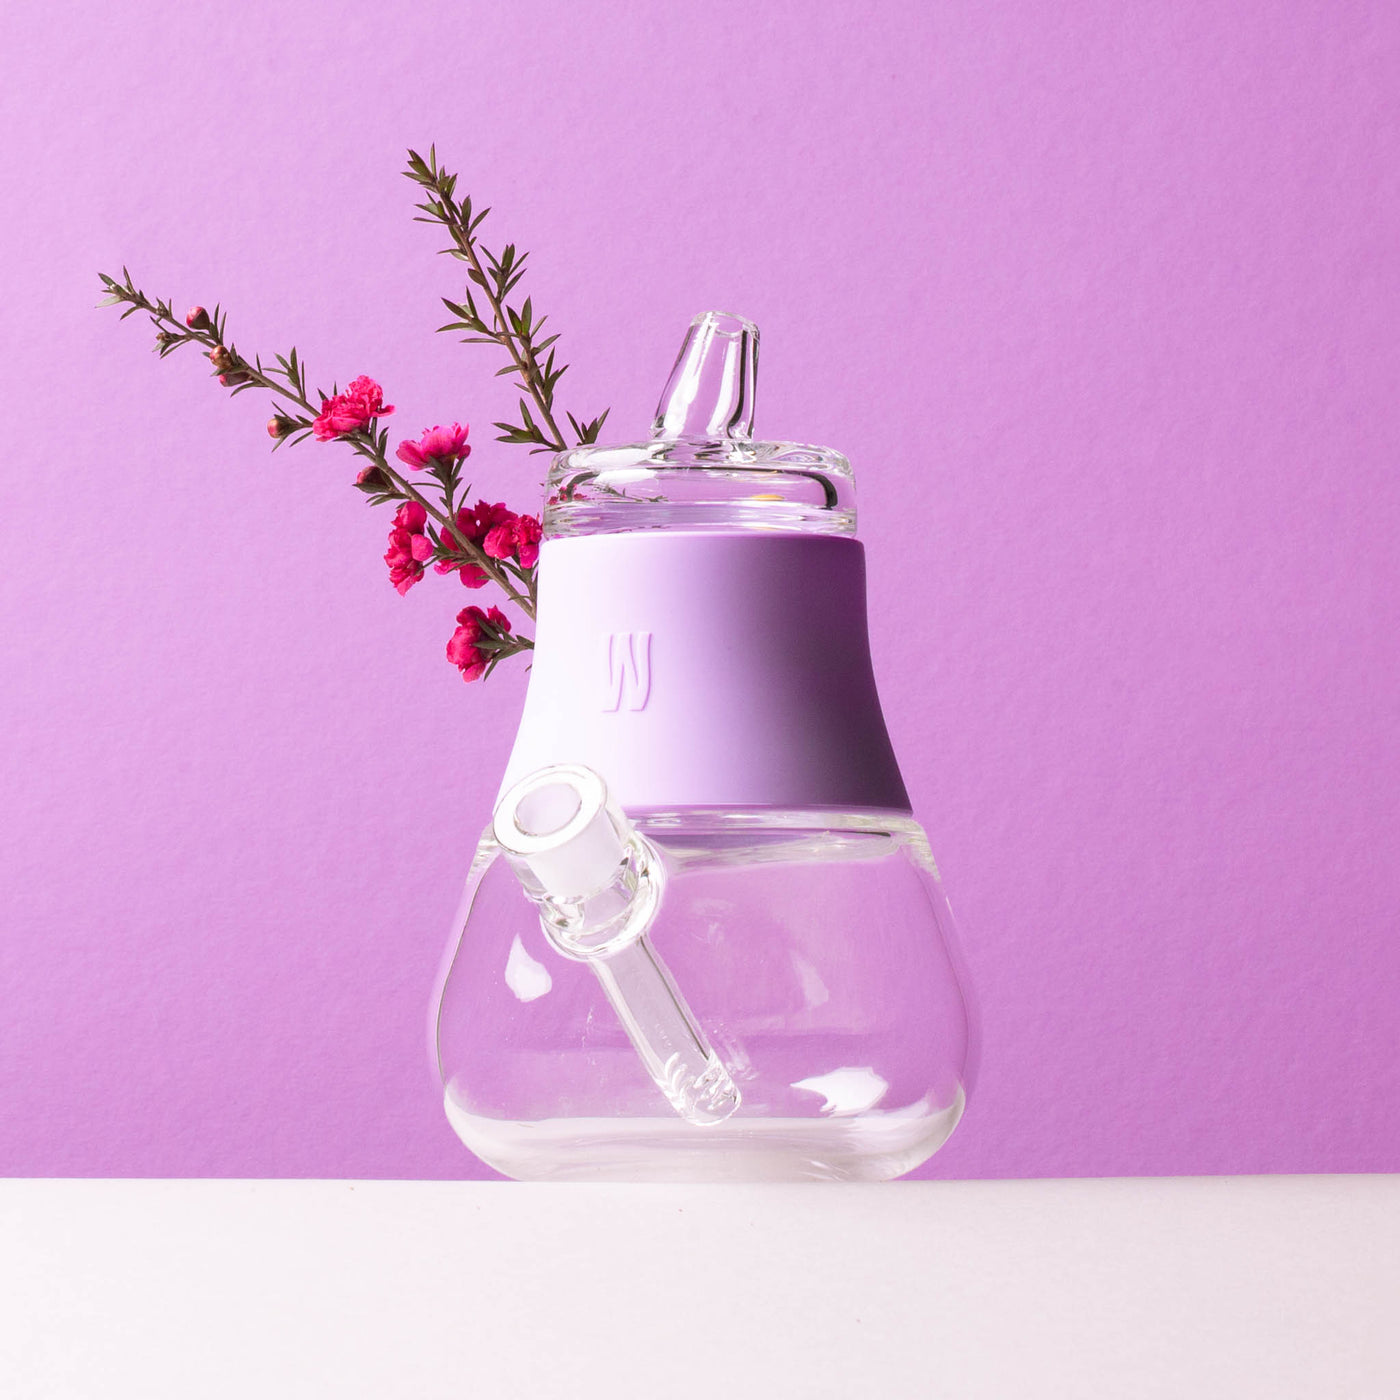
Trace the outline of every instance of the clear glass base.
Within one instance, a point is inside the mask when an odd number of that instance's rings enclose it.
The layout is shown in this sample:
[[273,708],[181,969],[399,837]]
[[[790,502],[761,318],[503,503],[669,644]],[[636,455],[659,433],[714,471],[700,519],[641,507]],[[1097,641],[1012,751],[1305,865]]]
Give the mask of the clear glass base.
[[914,1105],[916,1109],[847,1119],[732,1119],[699,1129],[675,1117],[511,1121],[473,1115],[456,1103],[450,1089],[445,1098],[446,1115],[463,1143],[486,1164],[514,1179],[563,1181],[700,1182],[822,1181],[877,1182],[895,1179],[924,1162],[945,1142],[962,1116],[965,1100],[960,1087],[953,1103],[944,1109]]
[[[489,833],[479,845],[438,1007],[437,1049],[447,1117],[464,1144],[489,1166],[517,1180],[882,1181],[910,1172],[942,1146],[962,1115],[967,1081],[967,1012],[949,952],[952,925],[922,829],[904,813],[692,809],[628,814],[664,865],[664,893],[647,938],[683,1005],[733,1084],[738,1108],[719,1122],[693,1123],[675,1109],[595,968],[560,954],[542,928],[540,915]],[[646,1010],[645,988],[626,982],[624,1007]]]

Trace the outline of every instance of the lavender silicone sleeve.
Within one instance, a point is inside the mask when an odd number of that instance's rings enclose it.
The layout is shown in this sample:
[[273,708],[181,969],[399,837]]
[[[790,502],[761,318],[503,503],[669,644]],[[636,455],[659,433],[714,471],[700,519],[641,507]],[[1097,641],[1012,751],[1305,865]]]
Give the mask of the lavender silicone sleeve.
[[790,535],[638,532],[550,540],[541,548],[536,646],[526,702],[502,790],[539,767],[562,762],[581,763],[599,772],[622,805],[633,810],[684,807],[843,808],[909,812],[908,798],[888,739],[871,667],[866,616],[864,546],[850,538]]

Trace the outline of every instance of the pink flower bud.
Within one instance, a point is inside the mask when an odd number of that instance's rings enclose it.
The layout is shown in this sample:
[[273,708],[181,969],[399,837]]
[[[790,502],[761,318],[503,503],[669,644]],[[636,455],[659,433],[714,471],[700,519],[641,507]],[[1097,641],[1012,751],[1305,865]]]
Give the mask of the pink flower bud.
[[214,370],[222,375],[228,372],[233,366],[233,358],[228,350],[223,346],[218,346],[208,353],[208,357]]
[[393,491],[392,483],[388,476],[376,465],[371,465],[361,470],[356,478],[355,486],[367,494],[379,494]]
[[292,420],[280,415],[275,415],[268,420],[266,427],[269,436],[278,441],[292,432],[296,425]]
[[207,329],[211,324],[206,310],[201,306],[195,306],[188,311],[185,318],[185,323],[189,328],[198,330]]

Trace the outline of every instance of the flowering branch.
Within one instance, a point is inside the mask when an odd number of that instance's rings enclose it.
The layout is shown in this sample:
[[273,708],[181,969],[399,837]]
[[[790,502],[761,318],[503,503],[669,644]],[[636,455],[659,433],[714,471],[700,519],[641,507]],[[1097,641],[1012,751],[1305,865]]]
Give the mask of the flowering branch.
[[[147,297],[124,267],[121,280],[102,274],[103,305],[123,305],[122,318],[144,312],[156,330],[156,347],[161,359],[190,343],[200,346],[220,384],[234,395],[258,388],[272,395],[274,412],[266,427],[276,447],[308,439],[340,441],[367,463],[354,483],[374,505],[396,505],[385,559],[392,585],[403,595],[424,577],[429,565],[439,574],[455,573],[470,590],[493,584],[531,620],[535,615],[541,520],[480,499],[469,508],[460,472],[471,450],[464,425],[438,426],[399,444],[390,463],[387,430],[379,421],[395,411],[376,382],[364,375],[352,380],[345,391],[313,391],[295,347],[265,363],[260,355],[244,356],[228,338],[224,312],[195,307],[180,321],[167,301]],[[469,265],[463,302],[444,301],[456,319],[442,330],[465,330],[467,343],[490,343],[504,350],[509,362],[497,373],[512,374],[521,393],[519,423],[497,422],[500,442],[527,445],[532,452],[566,449],[554,404],[555,386],[568,367],[556,361],[557,334],[542,335],[545,318],[536,316],[530,297],[518,308],[510,302],[525,273],[526,256],[509,243],[497,255],[480,243],[476,233],[489,210],[474,211],[471,198],[455,199],[457,177],[439,166],[432,147],[427,160],[410,150],[406,175],[428,193],[419,218],[445,227],[453,244],[446,251]],[[462,609],[446,654],[467,680],[489,675],[502,660],[534,647],[497,607]],[[577,443],[594,443],[608,413],[585,423],[565,414]]]
[[[490,209],[475,211],[470,196],[455,200],[456,176],[439,166],[432,146],[427,159],[410,149],[405,176],[428,192],[427,201],[414,206],[422,211],[416,221],[438,224],[448,232],[453,246],[440,251],[468,264],[467,282],[462,303],[443,298],[444,304],[456,319],[440,327],[440,331],[464,330],[463,344],[493,343],[505,351],[510,360],[497,375],[513,375],[521,394],[519,423],[497,422],[500,442],[530,445],[531,452],[561,452],[568,446],[554,415],[554,388],[568,366],[556,364],[555,334],[540,338],[547,317],[536,317],[530,297],[517,309],[509,305],[509,297],[524,276],[528,255],[508,244],[496,255],[477,239],[477,231]],[[609,411],[583,424],[570,413],[566,415],[578,444],[594,443]],[[486,301],[486,315],[478,308],[478,293]]]
[[[205,346],[211,369],[232,396],[259,387],[276,395],[267,428],[275,448],[286,442],[339,440],[370,463],[355,481],[375,505],[403,501],[389,536],[389,577],[399,592],[407,592],[423,574],[423,564],[433,563],[439,573],[461,573],[463,584],[476,589],[491,580],[526,616],[535,617],[535,556],[520,568],[491,553],[485,537],[491,526],[523,519],[501,506],[476,508],[496,513],[481,530],[466,524],[456,502],[462,463],[470,454],[464,427],[453,451],[440,456],[423,455],[411,441],[399,445],[399,460],[426,469],[438,485],[439,505],[388,463],[388,430],[374,422],[394,411],[372,378],[354,379],[346,393],[315,391],[322,408],[317,410],[308,389],[307,370],[294,349],[264,365],[261,355],[248,360],[226,337],[227,317],[217,306],[212,314],[197,306],[179,323],[168,301],[146,297],[123,266],[121,281],[99,272],[106,293],[101,305],[126,305],[121,319],[144,310],[155,327],[155,348],[162,359],[189,343]],[[532,646],[528,637],[513,637],[508,655]],[[430,550],[408,541],[406,535],[428,540]],[[424,441],[443,430],[435,427],[424,435]]]
[[[146,296],[123,267],[121,280],[102,273],[103,305],[123,306],[122,318],[144,312],[156,330],[156,349],[161,359],[190,343],[200,346],[220,384],[234,396],[253,388],[271,394],[274,412],[266,427],[275,447],[308,439],[341,441],[366,463],[354,483],[376,505],[397,504],[385,559],[393,586],[403,595],[432,567],[436,573],[457,573],[464,586],[474,589],[492,583],[530,619],[536,613],[540,520],[482,500],[468,508],[460,471],[471,450],[464,425],[438,426],[398,445],[393,466],[388,456],[388,431],[378,421],[394,412],[377,382],[360,375],[343,391],[312,390],[296,348],[265,363],[260,355],[244,356],[228,338],[225,313],[196,306],[180,321],[167,300]],[[498,373],[513,374],[522,393],[519,424],[499,423],[501,442],[528,444],[532,451],[563,450],[566,445],[554,412],[554,389],[567,366],[556,363],[556,335],[542,336],[543,317],[536,318],[530,298],[517,310],[509,300],[524,275],[525,257],[508,244],[498,256],[479,244],[475,234],[487,211],[474,212],[469,198],[455,201],[456,176],[439,167],[433,147],[428,162],[410,150],[408,175],[429,192],[428,202],[418,206],[427,221],[441,223],[453,237],[452,254],[470,264],[464,302],[446,302],[458,319],[445,329],[466,329],[469,341],[493,343],[506,351],[510,362]],[[509,619],[494,606],[462,609],[446,653],[467,680],[490,675],[500,661],[533,647],[532,639],[514,632]],[[595,441],[607,411],[585,424],[566,414],[578,443]],[[471,285],[485,298],[490,320],[479,314]],[[411,479],[403,470],[424,472],[427,481]]]

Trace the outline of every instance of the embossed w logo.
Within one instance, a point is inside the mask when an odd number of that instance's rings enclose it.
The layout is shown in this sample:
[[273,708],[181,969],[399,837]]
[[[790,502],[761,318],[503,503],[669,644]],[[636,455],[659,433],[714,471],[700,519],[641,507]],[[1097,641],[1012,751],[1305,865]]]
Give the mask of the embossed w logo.
[[603,708],[606,713],[622,710],[640,711],[645,709],[650,698],[651,680],[650,654],[652,635],[649,631],[612,633],[607,635],[607,686]]

